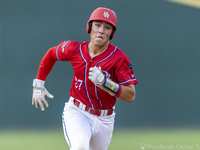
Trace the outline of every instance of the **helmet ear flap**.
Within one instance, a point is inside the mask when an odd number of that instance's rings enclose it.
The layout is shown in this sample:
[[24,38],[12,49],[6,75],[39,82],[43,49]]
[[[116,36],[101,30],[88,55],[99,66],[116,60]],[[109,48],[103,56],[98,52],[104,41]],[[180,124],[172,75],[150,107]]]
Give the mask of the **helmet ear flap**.
[[110,36],[110,40],[112,40],[113,37],[116,30],[114,27],[113,30]]
[[89,21],[87,24],[87,33],[90,33],[91,31],[92,25],[92,21]]

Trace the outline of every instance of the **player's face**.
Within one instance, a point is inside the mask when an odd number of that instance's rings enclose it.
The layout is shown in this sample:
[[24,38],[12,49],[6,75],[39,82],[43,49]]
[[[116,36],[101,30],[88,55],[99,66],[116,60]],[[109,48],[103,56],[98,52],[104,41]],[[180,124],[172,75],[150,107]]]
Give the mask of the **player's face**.
[[111,34],[113,30],[112,26],[110,24],[100,21],[93,21],[92,24],[90,36],[91,39],[90,39],[92,43],[99,46],[103,46],[109,41]]

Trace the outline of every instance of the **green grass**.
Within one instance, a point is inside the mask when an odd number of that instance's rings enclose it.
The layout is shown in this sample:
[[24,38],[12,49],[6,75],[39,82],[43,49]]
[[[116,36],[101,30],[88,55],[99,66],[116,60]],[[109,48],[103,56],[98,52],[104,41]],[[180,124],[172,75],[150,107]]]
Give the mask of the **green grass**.
[[[115,131],[111,145],[109,150],[200,150],[200,130],[194,130],[174,129],[160,130],[162,129],[156,130],[140,129],[136,130],[125,130]],[[62,131],[44,131],[40,130],[34,131],[22,130],[17,131],[0,131],[0,150],[58,150],[67,150],[67,147],[65,143]]]

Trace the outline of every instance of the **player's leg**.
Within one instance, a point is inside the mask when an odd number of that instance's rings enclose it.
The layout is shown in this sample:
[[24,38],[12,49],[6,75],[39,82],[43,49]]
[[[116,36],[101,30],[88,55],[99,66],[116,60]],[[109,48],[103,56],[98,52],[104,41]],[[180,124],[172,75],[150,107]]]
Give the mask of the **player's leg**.
[[115,114],[111,115],[113,116],[98,117],[96,120],[96,124],[94,132],[92,137],[91,138],[90,145],[90,149],[93,150],[108,150],[108,148],[110,144],[112,137],[113,130],[114,126],[114,122]]
[[74,107],[68,103],[65,106],[63,114],[63,129],[65,138],[70,148],[70,150],[89,150],[89,143],[91,136],[91,129],[90,124],[88,119],[78,108]]

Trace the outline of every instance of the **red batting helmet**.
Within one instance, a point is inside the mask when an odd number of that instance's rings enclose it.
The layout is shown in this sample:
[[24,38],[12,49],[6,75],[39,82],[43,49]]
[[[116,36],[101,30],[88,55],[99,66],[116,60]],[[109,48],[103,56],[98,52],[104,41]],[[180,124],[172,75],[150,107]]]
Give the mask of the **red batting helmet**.
[[117,20],[117,16],[115,12],[116,11],[114,11],[111,9],[103,7],[99,7],[95,9],[91,14],[87,23],[87,29],[86,29],[89,34],[91,31],[92,20],[93,21],[103,21],[112,25],[113,29],[113,31],[110,37],[111,40],[113,36],[116,29]]

